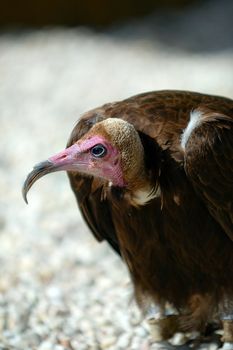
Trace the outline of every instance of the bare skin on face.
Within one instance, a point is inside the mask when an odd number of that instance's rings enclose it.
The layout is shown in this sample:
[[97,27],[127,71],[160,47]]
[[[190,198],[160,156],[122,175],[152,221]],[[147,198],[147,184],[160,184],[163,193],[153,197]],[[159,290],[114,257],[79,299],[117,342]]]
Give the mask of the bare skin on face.
[[37,164],[26,180],[23,189],[23,195],[26,202],[27,200],[27,193],[35,181],[41,177],[49,173],[63,170],[68,171],[75,171],[92,176],[95,176],[109,182],[109,184],[117,187],[126,188],[132,192],[131,198],[135,198],[135,205],[141,201],[143,197],[151,196],[151,188],[144,171],[144,151],[138,134],[132,125],[127,122],[120,119],[108,119],[96,124],[86,135],[70,147],[59,153],[49,158],[44,162]]

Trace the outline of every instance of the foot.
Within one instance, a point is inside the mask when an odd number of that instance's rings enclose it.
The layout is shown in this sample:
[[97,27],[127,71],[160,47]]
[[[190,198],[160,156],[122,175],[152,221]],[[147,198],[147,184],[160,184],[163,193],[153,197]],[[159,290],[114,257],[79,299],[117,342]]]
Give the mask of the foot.
[[223,334],[222,341],[227,344],[233,344],[233,320],[231,319],[225,319],[222,321],[223,327]]
[[154,342],[158,342],[170,339],[175,333],[179,332],[179,328],[178,317],[177,315],[170,315],[162,318],[158,318],[152,317],[147,320],[147,321],[149,325],[151,337]]

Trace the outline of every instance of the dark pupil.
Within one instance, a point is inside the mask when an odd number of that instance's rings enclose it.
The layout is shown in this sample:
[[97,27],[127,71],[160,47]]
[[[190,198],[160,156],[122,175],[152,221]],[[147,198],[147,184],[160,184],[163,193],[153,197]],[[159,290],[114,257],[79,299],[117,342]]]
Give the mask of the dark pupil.
[[96,157],[103,157],[106,153],[106,148],[102,145],[97,145],[93,147],[91,151],[92,155]]

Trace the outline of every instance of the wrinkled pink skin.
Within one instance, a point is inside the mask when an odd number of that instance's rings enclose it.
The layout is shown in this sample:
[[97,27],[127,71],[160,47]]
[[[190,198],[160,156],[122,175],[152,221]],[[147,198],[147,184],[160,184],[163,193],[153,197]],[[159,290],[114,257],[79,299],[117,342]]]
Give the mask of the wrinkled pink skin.
[[[124,180],[120,162],[120,155],[118,150],[109,143],[101,136],[93,136],[89,138],[82,141],[79,141],[70,147],[53,156],[47,159],[60,169],[57,170],[75,171],[84,173],[95,176],[100,177],[109,181],[115,186],[124,187],[126,184]],[[95,158],[91,153],[91,148],[98,144],[101,144],[105,146],[107,150],[107,152],[105,156],[101,158]]]

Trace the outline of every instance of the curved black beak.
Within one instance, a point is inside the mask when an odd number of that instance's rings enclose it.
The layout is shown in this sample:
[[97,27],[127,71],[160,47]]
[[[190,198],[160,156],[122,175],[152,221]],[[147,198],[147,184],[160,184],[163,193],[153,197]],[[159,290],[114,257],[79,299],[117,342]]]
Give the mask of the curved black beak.
[[40,178],[49,173],[54,172],[56,171],[58,167],[52,162],[48,160],[46,160],[35,165],[33,169],[28,175],[24,183],[22,190],[22,194],[25,202],[28,204],[27,198],[27,194],[30,189],[35,182]]
[[55,172],[61,170],[72,171],[73,169],[77,171],[78,164],[80,152],[80,147],[76,144],[75,144],[51,157],[47,160],[42,162],[35,165],[33,169],[29,174],[26,179],[23,186],[22,193],[24,199],[26,203],[28,203],[27,198],[27,194],[30,189],[35,182],[40,178],[49,173]]

